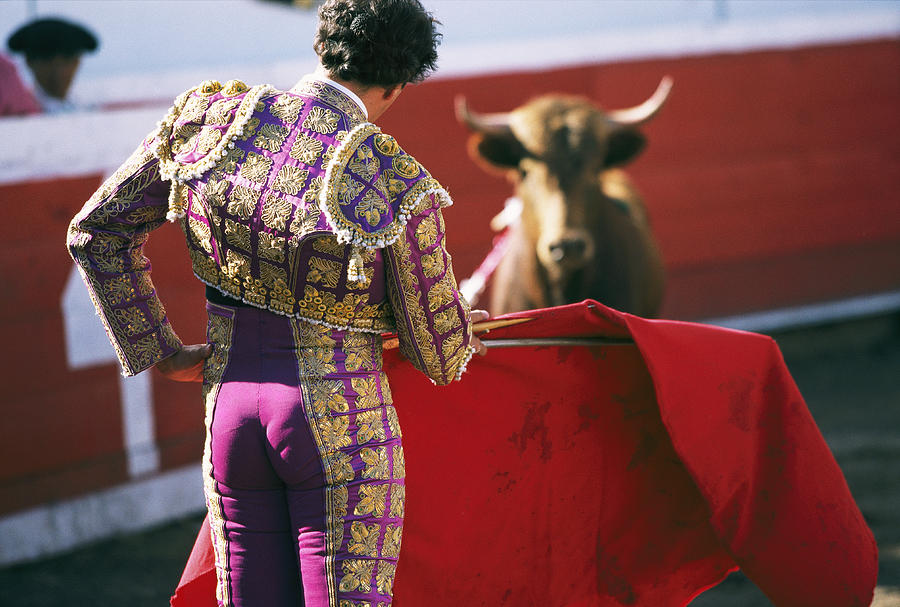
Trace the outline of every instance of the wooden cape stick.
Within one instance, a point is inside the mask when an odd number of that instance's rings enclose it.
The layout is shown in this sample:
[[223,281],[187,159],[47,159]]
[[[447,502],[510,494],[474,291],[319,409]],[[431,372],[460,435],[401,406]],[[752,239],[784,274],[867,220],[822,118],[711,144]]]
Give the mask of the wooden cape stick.
[[[633,340],[629,338],[597,337],[551,337],[547,338],[483,339],[486,348],[530,347],[553,346],[590,346],[613,345],[628,345],[633,344]],[[529,317],[508,319],[494,319],[480,322],[473,324],[473,332],[483,337],[493,329],[516,325],[533,320]],[[394,349],[399,347],[399,340],[395,335],[384,340],[382,349]]]

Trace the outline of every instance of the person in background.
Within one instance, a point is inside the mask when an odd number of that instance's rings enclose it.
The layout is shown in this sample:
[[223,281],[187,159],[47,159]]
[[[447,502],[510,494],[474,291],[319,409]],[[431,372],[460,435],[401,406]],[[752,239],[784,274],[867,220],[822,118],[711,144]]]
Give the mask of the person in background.
[[[472,327],[488,313],[471,309],[458,290],[446,246],[442,210],[453,202],[444,187],[393,138],[374,124],[410,83],[422,81],[435,67],[439,37],[434,19],[417,0],[330,0],[321,5],[314,47],[321,64],[289,90],[209,80],[182,94],[156,130],[86,204],[70,224],[68,243],[128,376],[153,367],[172,380],[202,380],[207,419],[204,477],[212,541],[216,556],[219,604],[225,606],[389,607],[400,549],[405,509],[405,462],[398,416],[382,366],[382,333],[397,330],[401,352],[436,385],[460,379],[472,354],[486,351]],[[150,278],[150,262],[141,254],[147,234],[168,219],[182,224],[194,272],[207,288],[208,344],[184,345],[173,330]]]
[[58,113],[78,110],[78,106],[67,97],[84,53],[95,51],[99,45],[95,35],[82,26],[59,18],[42,18],[30,22],[17,29],[6,42],[11,52],[24,54],[26,63],[34,78],[35,84],[35,95],[44,113]]
[[15,64],[7,57],[0,53],[0,117],[26,115],[39,113],[42,109],[35,97],[22,81]]

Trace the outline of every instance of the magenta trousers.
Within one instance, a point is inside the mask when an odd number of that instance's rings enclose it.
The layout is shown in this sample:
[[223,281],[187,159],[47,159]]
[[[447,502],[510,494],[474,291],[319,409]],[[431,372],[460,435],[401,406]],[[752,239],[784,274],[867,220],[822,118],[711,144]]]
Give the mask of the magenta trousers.
[[217,567],[219,605],[227,606],[385,607],[391,604],[392,587],[401,541],[405,493],[401,434],[386,377],[381,370],[381,339],[378,335],[336,330],[250,307],[234,307],[208,303],[208,338],[215,348],[204,369],[207,438],[204,455],[204,483]]

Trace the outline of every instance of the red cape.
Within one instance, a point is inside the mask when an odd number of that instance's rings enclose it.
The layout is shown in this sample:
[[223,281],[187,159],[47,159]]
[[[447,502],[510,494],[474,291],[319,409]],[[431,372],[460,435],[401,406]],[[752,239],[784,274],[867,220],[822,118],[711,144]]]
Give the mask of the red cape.
[[[407,468],[407,507],[402,553],[394,589],[396,607],[476,605],[559,606],[682,606],[739,566],[777,606],[864,607],[871,603],[877,572],[877,548],[839,468],[812,419],[773,339],[763,336],[688,323],[644,320],[588,302],[510,315],[535,320],[491,332],[490,338],[585,336],[630,337],[634,345],[499,348],[473,360],[462,382],[437,389],[392,350],[384,356],[404,434]],[[172,602],[175,607],[215,607],[215,578],[208,529],[205,522]]]

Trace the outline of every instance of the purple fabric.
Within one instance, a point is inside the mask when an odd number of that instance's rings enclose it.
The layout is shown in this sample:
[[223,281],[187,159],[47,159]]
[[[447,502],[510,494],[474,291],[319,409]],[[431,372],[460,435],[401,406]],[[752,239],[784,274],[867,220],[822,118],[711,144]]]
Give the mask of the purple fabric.
[[[326,607],[345,600],[391,605],[391,581],[398,556],[385,546],[387,532],[402,525],[402,515],[403,479],[401,463],[396,460],[400,439],[386,381],[381,373],[380,337],[327,329],[251,307],[228,307],[209,303],[210,340],[220,352],[228,352],[219,384],[204,386],[210,397],[208,460],[215,483],[207,483],[208,499],[220,504],[223,523],[224,570],[218,573],[228,586],[219,604]],[[338,475],[330,464],[336,451],[349,459],[349,477]],[[331,385],[330,394],[340,394],[327,403],[312,401],[310,395],[318,394],[316,385]],[[329,424],[344,416],[347,425],[328,440],[322,438]],[[381,475],[372,464],[372,452],[382,452],[388,461]],[[334,494],[347,495],[344,514],[334,507]],[[383,501],[366,512],[373,486]],[[362,386],[377,386],[377,400],[360,392]],[[212,329],[220,318],[231,328],[227,333]],[[320,375],[312,369],[331,371]],[[332,340],[333,347],[322,346]]]

